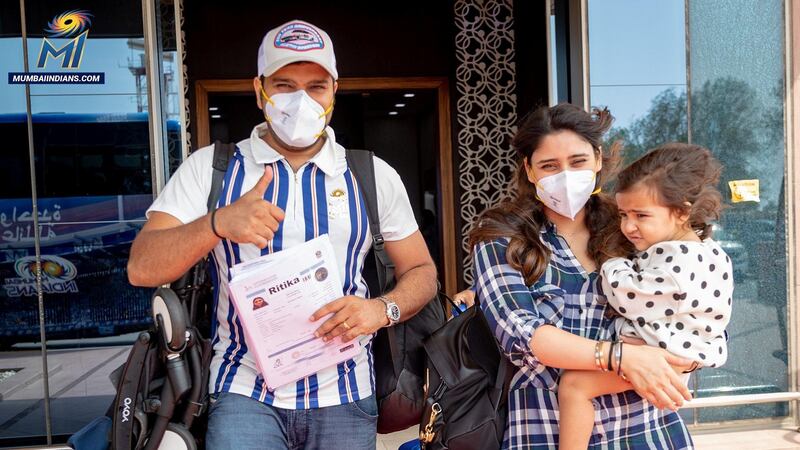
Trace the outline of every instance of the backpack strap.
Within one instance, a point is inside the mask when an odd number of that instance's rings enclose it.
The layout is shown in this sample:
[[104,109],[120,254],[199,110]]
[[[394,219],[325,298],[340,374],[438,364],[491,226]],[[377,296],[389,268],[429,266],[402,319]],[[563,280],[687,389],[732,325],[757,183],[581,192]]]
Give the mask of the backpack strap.
[[[357,181],[361,192],[365,199],[370,231],[373,238],[372,248],[375,256],[376,268],[381,294],[385,293],[394,283],[394,265],[385,249],[385,242],[381,232],[377,199],[377,190],[375,179],[373,152],[365,150],[346,149],[347,162]],[[401,353],[396,330],[397,325],[386,329],[394,374],[398,379],[401,373],[404,357]]]
[[207,211],[215,210],[222,190],[222,185],[229,162],[236,149],[235,143],[223,143],[217,139],[214,144],[213,171],[211,188],[207,202]]
[[385,242],[381,232],[379,214],[377,202],[377,190],[375,180],[374,164],[372,151],[365,150],[347,149],[346,153],[347,163],[358,183],[365,200],[370,230],[373,240],[372,246],[376,260],[376,266],[381,294],[389,290],[394,280],[394,265],[385,250]]
[[142,375],[148,354],[152,351],[157,351],[152,332],[141,332],[132,347],[125,364],[121,367],[122,371],[116,386],[117,390],[115,398],[112,404],[112,433],[110,437],[111,448],[121,450],[129,450],[133,448],[133,434],[134,424],[137,420],[134,413],[142,407],[140,403],[144,400],[141,392],[143,379]]

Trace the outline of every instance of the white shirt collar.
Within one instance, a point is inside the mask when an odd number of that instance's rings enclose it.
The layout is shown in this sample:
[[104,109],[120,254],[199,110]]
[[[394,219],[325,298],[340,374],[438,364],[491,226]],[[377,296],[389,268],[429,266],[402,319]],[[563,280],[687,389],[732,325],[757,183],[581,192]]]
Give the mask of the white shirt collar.
[[[346,170],[345,153],[343,148],[336,143],[335,133],[332,128],[326,126],[325,131],[326,137],[325,142],[318,153],[313,156],[309,161],[313,163],[323,171],[327,176],[335,176]],[[253,158],[257,164],[268,164],[286,158],[266,143],[261,137],[268,132],[267,127],[267,123],[263,122],[253,128],[250,137],[250,146]]]

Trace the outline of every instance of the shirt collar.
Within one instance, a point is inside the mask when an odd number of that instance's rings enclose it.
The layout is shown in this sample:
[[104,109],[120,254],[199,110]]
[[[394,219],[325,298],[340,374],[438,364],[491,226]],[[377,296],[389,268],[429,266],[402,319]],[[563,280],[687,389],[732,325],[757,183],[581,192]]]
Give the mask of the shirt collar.
[[545,220],[540,229],[540,233],[543,234],[549,234],[553,235],[557,233],[555,225],[550,221],[549,220]]
[[[344,149],[336,143],[335,133],[332,128],[326,126],[325,133],[327,137],[320,151],[308,161],[313,163],[328,176],[334,176],[343,171],[341,165],[345,158],[345,154]],[[261,137],[268,132],[267,123],[263,122],[253,128],[250,138],[250,145],[253,158],[257,164],[268,164],[286,158],[266,143]]]

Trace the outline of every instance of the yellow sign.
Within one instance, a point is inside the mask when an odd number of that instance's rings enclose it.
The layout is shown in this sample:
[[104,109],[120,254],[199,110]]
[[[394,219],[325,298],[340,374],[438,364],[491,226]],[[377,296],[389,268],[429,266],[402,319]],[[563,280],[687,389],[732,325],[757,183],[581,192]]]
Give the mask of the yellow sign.
[[748,201],[760,202],[759,185],[759,179],[753,179],[751,180],[734,180],[728,182],[731,192],[731,202],[736,203]]

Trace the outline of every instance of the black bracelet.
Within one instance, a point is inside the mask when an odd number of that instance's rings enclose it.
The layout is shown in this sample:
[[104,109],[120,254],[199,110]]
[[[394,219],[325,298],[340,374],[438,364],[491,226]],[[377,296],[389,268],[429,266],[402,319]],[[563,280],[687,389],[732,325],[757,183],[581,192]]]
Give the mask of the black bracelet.
[[612,357],[614,349],[614,347],[616,344],[616,342],[610,341],[609,354],[608,353],[607,364],[607,371],[613,371],[612,362]]
[[217,213],[218,209],[214,209],[211,214],[210,220],[211,228],[212,232],[220,239],[226,239],[218,233],[215,226],[215,214]]

